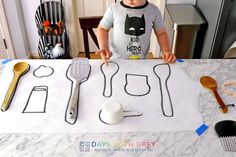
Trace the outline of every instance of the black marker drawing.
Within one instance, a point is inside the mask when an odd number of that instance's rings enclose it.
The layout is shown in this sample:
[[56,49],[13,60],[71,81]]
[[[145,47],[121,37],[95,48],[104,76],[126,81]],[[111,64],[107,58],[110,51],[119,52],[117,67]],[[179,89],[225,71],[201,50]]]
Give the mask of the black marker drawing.
[[[124,87],[125,92],[129,95],[132,96],[144,96],[150,93],[151,89],[151,87],[148,82],[148,76],[146,75],[130,74],[126,74],[125,77],[126,83]],[[131,85],[129,84],[133,84],[133,86]]]
[[[154,66],[153,70],[155,74],[159,80],[160,89],[161,97],[161,106],[163,115],[167,117],[173,117],[174,113],[172,102],[170,94],[167,83],[169,78],[170,78],[171,73],[171,69],[169,64],[163,63],[164,64],[159,64],[155,66]],[[168,98],[165,97],[167,96]]]
[[52,67],[44,66],[46,65],[41,65],[36,69],[34,70],[33,75],[38,78],[47,77],[51,76],[54,72],[54,69]]
[[48,87],[46,86],[35,86],[31,91],[31,92],[27,101],[25,108],[24,108],[22,113],[45,113],[46,111],[46,107],[48,96]]
[[[78,113],[77,115],[76,113],[74,118],[70,118],[69,113],[70,115],[70,100],[72,96],[74,83],[72,77],[71,79],[70,72],[71,64],[70,64],[67,69],[66,74],[67,79],[70,80],[71,84],[70,96],[69,96],[67,105],[65,113],[65,118],[64,116],[65,122],[66,122],[72,125],[74,125],[76,122],[78,117]],[[80,84],[81,84],[87,81],[88,80],[91,73],[91,65],[89,65],[89,72],[87,78],[81,81]],[[77,108],[77,113],[79,112],[79,108]]]
[[116,62],[110,61],[108,66],[106,65],[104,64],[106,63],[101,64],[100,68],[102,73],[104,77],[104,83],[103,96],[108,98],[112,96],[112,83],[113,77],[117,74],[119,70],[119,66]]

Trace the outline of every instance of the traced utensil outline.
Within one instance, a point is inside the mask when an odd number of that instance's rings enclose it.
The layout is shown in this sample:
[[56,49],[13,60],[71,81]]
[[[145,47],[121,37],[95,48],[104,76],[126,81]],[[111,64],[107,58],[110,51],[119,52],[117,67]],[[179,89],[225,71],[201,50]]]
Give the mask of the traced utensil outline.
[[[146,75],[132,74],[126,74],[125,77],[126,85],[125,83],[124,89],[127,94],[131,96],[145,96],[149,94],[151,90],[151,87],[148,82],[148,76]],[[128,83],[128,75],[140,77],[146,77],[146,83],[148,87],[148,91],[146,93],[142,94],[131,94],[130,91],[129,93],[127,89]]]
[[115,73],[113,73],[110,79],[110,90],[108,95],[106,95],[107,85],[107,79],[105,74],[103,70],[103,67],[104,65],[107,66],[105,63],[101,64],[100,69],[104,77],[104,85],[103,92],[103,96],[108,98],[112,96],[113,91],[112,86],[113,77],[117,74],[120,68],[118,63],[117,63],[113,61],[109,61],[108,65],[109,67],[109,64],[114,63],[116,66],[117,64],[117,71],[116,69]]
[[[171,69],[169,64],[165,63],[161,63],[163,64],[158,64],[153,67],[153,71],[154,73],[157,77],[159,81],[160,88],[161,98],[161,106],[162,112],[165,117],[173,117],[174,115],[174,111],[172,102],[170,94],[168,87],[168,86],[167,82],[170,77],[171,73]],[[156,67],[161,66],[163,65],[167,65],[169,73],[166,79],[165,80],[165,89],[168,95],[170,106],[170,110],[171,114],[169,115],[167,115],[165,110],[164,107],[164,102],[163,91],[162,82],[163,82],[156,72],[155,69]]]
[[[49,77],[50,76],[54,73],[54,69],[51,67],[45,65],[41,65],[33,71],[33,75],[37,78]],[[50,74],[48,75],[37,76],[36,73],[41,67],[48,68],[52,70]]]
[[[43,86],[44,85],[40,86],[37,86],[33,87],[28,98],[25,106],[22,112],[23,113],[46,113],[46,107],[48,96],[48,86]],[[35,92],[38,91],[45,91],[46,93],[45,92],[46,96],[44,101],[44,105],[43,109],[44,107],[43,111],[25,111],[27,108],[29,104],[29,102],[31,98],[32,94],[35,90]],[[42,90],[37,90],[40,89]]]

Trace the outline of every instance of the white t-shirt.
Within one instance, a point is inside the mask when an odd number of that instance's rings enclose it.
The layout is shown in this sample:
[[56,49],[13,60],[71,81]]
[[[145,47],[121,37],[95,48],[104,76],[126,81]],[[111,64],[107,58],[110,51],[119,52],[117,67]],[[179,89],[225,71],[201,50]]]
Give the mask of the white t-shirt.
[[112,58],[122,58],[126,59],[133,58],[141,58],[141,59],[145,58],[149,50],[150,44],[150,38],[152,29],[157,30],[157,31],[164,28],[164,25],[162,20],[162,16],[158,7],[153,4],[148,2],[143,6],[131,8],[132,7],[127,6],[121,1],[120,3],[116,3],[111,5],[107,10],[103,18],[100,23],[103,28],[108,29],[113,28],[112,40],[110,45],[110,49],[113,54]]

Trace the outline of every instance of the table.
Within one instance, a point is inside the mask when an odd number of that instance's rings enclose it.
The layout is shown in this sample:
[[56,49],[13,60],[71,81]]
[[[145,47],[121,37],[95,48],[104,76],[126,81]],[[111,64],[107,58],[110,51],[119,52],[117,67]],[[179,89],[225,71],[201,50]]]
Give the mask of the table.
[[[231,157],[236,156],[236,152],[224,152],[221,146],[220,141],[215,132],[214,127],[215,123],[219,120],[219,116],[222,114],[217,107],[216,102],[211,93],[203,89],[200,94],[199,101],[199,109],[204,119],[204,123],[208,125],[209,129],[200,136],[191,131],[180,131],[176,132],[172,131],[164,132],[141,132],[119,133],[96,133],[50,134],[0,134],[0,156],[9,157],[7,156],[22,157],[20,156],[28,157],[33,156],[38,157],[59,157],[89,157],[100,156],[104,157],[125,156],[132,156],[149,157],[153,156],[168,157],[212,157]],[[236,60],[219,60],[201,59],[199,60],[186,60],[182,63],[178,63],[193,79],[197,80],[204,75],[209,75],[215,78],[220,85],[226,80],[236,78],[236,73],[234,72],[236,68]],[[224,94],[219,89],[219,92],[226,104],[236,103],[234,99]],[[236,112],[236,108],[230,108],[231,112]]]

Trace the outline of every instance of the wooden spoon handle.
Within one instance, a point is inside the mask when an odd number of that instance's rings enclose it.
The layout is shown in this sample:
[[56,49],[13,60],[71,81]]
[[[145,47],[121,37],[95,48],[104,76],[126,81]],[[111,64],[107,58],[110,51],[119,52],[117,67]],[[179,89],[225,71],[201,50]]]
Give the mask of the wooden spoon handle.
[[1,109],[3,112],[7,110],[8,109],[12,99],[15,92],[18,81],[20,76],[15,74],[11,83],[5,96],[3,103],[1,107]]
[[227,113],[228,112],[228,108],[227,107],[218,93],[217,90],[212,90],[215,96],[217,101],[220,106],[223,113]]

